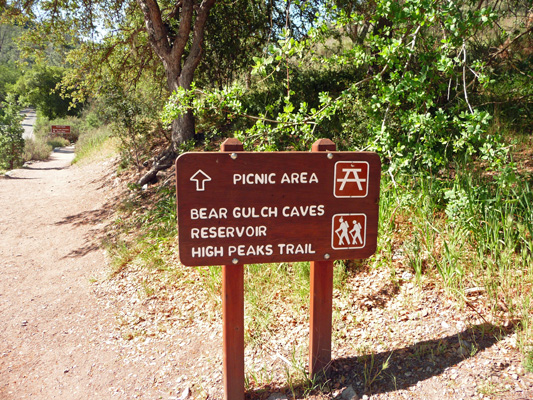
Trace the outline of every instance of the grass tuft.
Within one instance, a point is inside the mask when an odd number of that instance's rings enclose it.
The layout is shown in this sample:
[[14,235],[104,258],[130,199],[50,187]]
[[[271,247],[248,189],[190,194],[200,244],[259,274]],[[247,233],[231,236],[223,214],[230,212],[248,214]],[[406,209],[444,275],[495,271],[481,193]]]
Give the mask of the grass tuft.
[[99,160],[103,160],[113,156],[117,153],[118,144],[116,139],[112,138],[110,129],[106,126],[89,130],[81,134],[80,135],[76,144],[76,156],[73,163],[89,163]]

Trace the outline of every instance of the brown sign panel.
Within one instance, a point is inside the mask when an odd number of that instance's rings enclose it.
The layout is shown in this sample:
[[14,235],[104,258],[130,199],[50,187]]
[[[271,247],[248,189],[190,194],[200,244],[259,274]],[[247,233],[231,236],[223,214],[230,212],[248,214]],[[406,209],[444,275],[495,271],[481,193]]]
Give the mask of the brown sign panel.
[[71,132],[71,127],[67,125],[52,125],[51,128],[51,133],[64,134],[70,134]]
[[189,266],[238,264],[346,259],[359,259],[368,257],[376,251],[378,220],[378,210],[381,164],[378,154],[367,152],[292,152],[258,153],[247,152],[221,153],[184,153],[176,161],[177,187],[177,205],[179,240],[179,256],[182,263]]

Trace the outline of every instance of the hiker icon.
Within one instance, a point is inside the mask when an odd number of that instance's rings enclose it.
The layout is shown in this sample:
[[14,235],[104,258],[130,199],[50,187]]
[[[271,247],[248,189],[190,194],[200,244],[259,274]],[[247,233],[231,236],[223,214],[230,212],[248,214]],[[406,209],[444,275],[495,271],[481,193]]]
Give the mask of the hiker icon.
[[366,214],[360,213],[356,214],[337,214],[332,217],[332,249],[360,249],[365,247],[366,243],[366,230],[367,218]]
[[358,245],[357,240],[362,244],[363,244],[363,240],[361,236],[361,231],[362,227],[358,220],[354,220],[353,223],[353,227],[350,233],[352,237],[352,241],[351,244],[354,245]]
[[349,246],[350,242],[350,239],[348,234],[349,224],[341,216],[340,221],[340,227],[334,232],[338,235],[339,239],[339,245],[343,245],[344,243],[344,239],[346,239],[346,242]]

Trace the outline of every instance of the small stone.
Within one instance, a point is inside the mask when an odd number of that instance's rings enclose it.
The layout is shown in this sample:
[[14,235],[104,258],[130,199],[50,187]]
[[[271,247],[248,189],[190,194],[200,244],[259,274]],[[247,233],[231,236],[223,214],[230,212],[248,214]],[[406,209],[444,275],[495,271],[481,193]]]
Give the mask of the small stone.
[[356,393],[351,385],[342,391],[341,398],[345,400],[359,400],[359,396]]
[[470,353],[470,351],[465,347],[461,346],[457,349],[457,353],[461,356],[465,357],[469,355]]
[[23,321],[22,321],[21,325],[22,327],[26,327],[28,323],[29,322],[25,320]]
[[409,281],[409,280],[413,279],[414,275],[410,272],[408,271],[406,271],[402,274],[401,279],[405,281]]
[[288,400],[287,396],[281,393],[272,393],[268,398],[267,400]]
[[178,400],[184,400],[188,398],[190,393],[190,391],[189,387],[186,387],[184,391],[182,393]]

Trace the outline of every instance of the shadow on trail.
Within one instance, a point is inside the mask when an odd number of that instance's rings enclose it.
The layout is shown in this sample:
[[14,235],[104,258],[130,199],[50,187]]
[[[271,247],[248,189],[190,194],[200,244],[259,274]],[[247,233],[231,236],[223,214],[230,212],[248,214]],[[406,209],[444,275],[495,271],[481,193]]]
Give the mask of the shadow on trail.
[[4,179],[7,180],[31,180],[40,179],[38,178],[20,177],[5,175],[0,177],[0,180]]
[[27,166],[23,168],[27,170],[63,170],[69,168],[69,166],[61,167],[35,167]]
[[54,153],[69,154],[73,154],[74,152],[74,147],[60,147],[62,148],[57,148],[53,150]]
[[[335,359],[331,363],[325,379],[318,383],[324,392],[331,392],[334,388],[352,386],[358,396],[392,392],[415,386],[420,382],[441,374],[446,370],[473,356],[478,352],[490,348],[512,332],[514,328],[506,329],[502,327],[486,323],[480,325],[476,325],[456,334],[433,340],[421,341],[410,346],[386,352],[365,354],[358,356]],[[294,386],[277,386],[266,387],[246,392],[246,399],[265,399],[272,393],[280,392],[288,394],[292,392],[301,394],[310,388],[308,383]]]
[[62,259],[71,258],[75,258],[82,257],[94,251],[96,251],[100,249],[99,245],[95,243],[90,243],[76,250],[71,251],[70,253],[62,257]]
[[74,226],[91,225],[100,225],[90,230],[90,231],[85,237],[87,244],[71,252],[63,257],[61,258],[73,258],[82,257],[92,252],[100,249],[101,247],[98,243],[98,238],[102,237],[110,223],[108,220],[113,213],[113,207],[104,205],[104,207],[96,210],[85,211],[80,213],[68,216],[55,223],[56,226],[70,224]]
[[59,221],[54,224],[59,225],[71,224],[75,226],[85,225],[90,224],[98,224],[104,221],[113,214],[113,210],[110,208],[101,208],[101,209],[86,211],[76,214],[68,216]]

